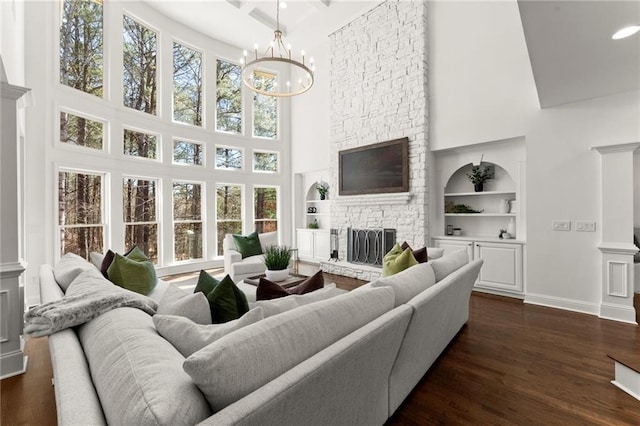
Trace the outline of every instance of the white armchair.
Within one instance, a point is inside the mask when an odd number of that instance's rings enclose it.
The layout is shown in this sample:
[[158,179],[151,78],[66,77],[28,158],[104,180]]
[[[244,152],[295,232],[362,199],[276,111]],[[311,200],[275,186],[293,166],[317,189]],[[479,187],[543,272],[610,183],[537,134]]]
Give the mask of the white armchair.
[[[223,243],[224,267],[226,275],[227,273],[235,283],[248,277],[261,274],[265,271],[264,255],[260,255],[250,256],[243,259],[240,252],[236,248],[232,234],[226,234]],[[278,239],[277,232],[266,233],[258,234],[258,235],[263,252],[268,246],[278,245]]]

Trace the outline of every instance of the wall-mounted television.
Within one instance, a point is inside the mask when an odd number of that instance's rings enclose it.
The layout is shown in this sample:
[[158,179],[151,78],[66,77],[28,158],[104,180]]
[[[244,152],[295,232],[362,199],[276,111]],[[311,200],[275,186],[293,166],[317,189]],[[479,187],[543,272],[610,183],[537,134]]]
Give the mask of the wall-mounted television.
[[402,138],[346,150],[339,151],[339,195],[347,195],[372,194],[402,192],[407,192],[409,188],[408,138]]

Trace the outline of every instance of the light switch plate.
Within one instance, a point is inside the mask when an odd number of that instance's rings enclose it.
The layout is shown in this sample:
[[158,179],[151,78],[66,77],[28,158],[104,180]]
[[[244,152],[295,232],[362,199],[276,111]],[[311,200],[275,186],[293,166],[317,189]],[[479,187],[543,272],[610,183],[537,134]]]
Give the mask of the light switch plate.
[[595,232],[595,222],[591,221],[577,221],[576,224],[576,231],[585,232]]
[[571,222],[569,221],[554,220],[553,222],[552,220],[552,230],[557,231],[570,231],[571,229]]

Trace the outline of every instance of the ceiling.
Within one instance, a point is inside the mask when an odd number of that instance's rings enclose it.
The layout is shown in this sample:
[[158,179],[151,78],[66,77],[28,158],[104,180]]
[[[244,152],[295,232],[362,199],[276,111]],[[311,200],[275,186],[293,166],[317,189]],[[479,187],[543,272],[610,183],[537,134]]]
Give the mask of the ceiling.
[[[558,1],[536,0],[517,0],[523,28],[541,107],[548,107],[627,91],[640,89],[640,33],[626,39],[616,41],[611,39],[612,34],[625,25],[640,24],[640,0],[574,0]],[[218,40],[250,50],[256,42],[264,46],[273,38],[276,16],[276,0],[145,0],[153,7],[164,14]],[[287,9],[280,8],[280,26],[294,51],[305,49],[311,56],[313,47],[318,46],[327,36],[378,5],[383,0],[286,0]]]
[[629,1],[554,1],[518,0],[520,15],[541,107],[548,107],[627,91],[640,89],[640,33],[622,40],[612,40],[611,36],[622,27],[640,23],[640,1],[635,0]]
[[[169,0],[145,0],[155,9],[177,21],[184,23],[195,30],[221,41],[251,50],[256,42],[264,47],[273,39],[273,33],[276,27],[276,0],[185,0],[181,1]],[[319,45],[329,35],[381,3],[384,0],[280,0],[288,5],[280,10],[280,27],[288,43],[292,45],[294,51],[305,50],[312,54],[309,49]]]

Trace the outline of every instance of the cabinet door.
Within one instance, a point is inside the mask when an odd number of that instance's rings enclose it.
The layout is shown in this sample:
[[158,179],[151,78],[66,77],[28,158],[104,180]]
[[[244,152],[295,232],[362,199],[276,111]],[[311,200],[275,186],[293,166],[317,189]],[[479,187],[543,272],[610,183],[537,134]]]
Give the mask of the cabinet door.
[[509,291],[521,293],[523,291],[522,262],[522,246],[519,244],[507,244],[483,242],[479,242],[474,244],[475,254],[476,258],[480,258],[484,260],[483,266],[481,268],[476,286],[485,288]]
[[325,261],[329,259],[330,255],[330,236],[329,232],[320,231],[316,231],[314,241],[314,256],[316,260],[321,261]]
[[298,250],[298,255],[299,259],[305,260],[309,260],[313,259],[313,254],[314,238],[313,231],[308,230],[304,230],[298,229],[296,232],[296,242]]
[[462,249],[466,250],[470,261],[473,259],[473,245],[471,241],[444,240],[440,240],[434,239],[434,246],[445,249],[443,255],[447,255],[451,253]]

